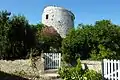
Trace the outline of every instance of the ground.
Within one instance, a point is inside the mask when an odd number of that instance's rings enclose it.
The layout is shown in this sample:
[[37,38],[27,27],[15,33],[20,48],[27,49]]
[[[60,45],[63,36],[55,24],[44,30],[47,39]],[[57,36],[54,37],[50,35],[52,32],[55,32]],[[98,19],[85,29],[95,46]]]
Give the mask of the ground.
[[44,74],[41,75],[41,77],[37,76],[24,76],[24,74],[21,78],[21,76],[17,76],[12,74],[10,74],[3,72],[0,71],[0,80],[62,80],[60,79],[58,74],[53,72],[52,73],[50,72],[49,74],[49,71]]

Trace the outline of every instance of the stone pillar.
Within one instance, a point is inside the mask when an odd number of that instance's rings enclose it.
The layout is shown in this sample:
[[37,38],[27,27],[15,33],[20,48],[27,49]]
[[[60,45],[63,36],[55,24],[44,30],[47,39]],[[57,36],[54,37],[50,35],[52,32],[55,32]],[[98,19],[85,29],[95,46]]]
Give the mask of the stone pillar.
[[40,59],[37,59],[36,63],[35,61],[36,67],[37,69],[39,74],[43,74],[44,72],[44,59],[42,58],[38,58]]

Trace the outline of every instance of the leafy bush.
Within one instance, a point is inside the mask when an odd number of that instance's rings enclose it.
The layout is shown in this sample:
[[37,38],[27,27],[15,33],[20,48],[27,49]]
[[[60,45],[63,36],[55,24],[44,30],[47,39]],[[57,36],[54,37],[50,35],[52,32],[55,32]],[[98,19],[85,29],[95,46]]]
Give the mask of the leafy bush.
[[97,71],[91,70],[86,70],[85,74],[83,74],[83,78],[87,80],[102,80],[102,75],[101,74],[96,72]]
[[58,73],[59,73],[61,78],[65,80],[102,80],[102,75],[101,74],[96,72],[96,71],[86,69],[88,70],[86,70],[82,69],[81,63],[79,58],[77,61],[77,65],[74,67],[64,66],[61,68],[60,68]]
[[62,39],[61,37],[57,32],[52,26],[44,26],[41,30],[40,32],[39,29],[37,33],[38,41],[42,42],[42,46],[38,47],[41,48],[43,52],[61,52],[61,49],[60,51]]
[[[96,21],[95,25],[79,25],[79,28],[75,29],[72,29],[68,34],[66,37],[66,38],[63,39],[62,44],[62,52],[64,56],[65,54],[64,59],[65,61],[70,62],[77,59],[76,56],[76,55],[80,55],[80,57],[83,61],[84,58],[84,60],[89,59],[92,57],[94,57],[91,59],[98,59],[100,60],[104,58],[120,59],[120,39],[119,41],[120,37],[120,29],[119,25],[112,24],[111,21],[107,20],[103,20],[99,21]],[[102,47],[100,46],[101,44],[102,46]]]
[[75,67],[70,67],[66,66],[62,67],[59,71],[59,73],[61,77],[62,78],[66,80],[69,80],[74,79],[74,80],[82,78],[82,74],[84,74],[84,70],[82,68],[80,61],[78,61],[78,65]]
[[5,59],[10,60],[19,59],[23,58],[22,59],[26,58],[27,55],[31,48],[35,48],[36,44],[36,38],[35,36],[36,32],[28,22],[28,21],[24,16],[20,15],[16,16],[16,15],[11,16],[11,13],[7,11],[0,11],[0,59]]
[[96,50],[92,50],[90,56],[91,54],[91,58],[89,59],[94,60],[101,60],[105,58],[108,59],[112,59],[118,57],[114,55],[116,54],[112,54],[114,53],[109,49],[106,49],[105,46],[101,45],[98,46],[99,50],[100,50],[98,54],[96,54]]

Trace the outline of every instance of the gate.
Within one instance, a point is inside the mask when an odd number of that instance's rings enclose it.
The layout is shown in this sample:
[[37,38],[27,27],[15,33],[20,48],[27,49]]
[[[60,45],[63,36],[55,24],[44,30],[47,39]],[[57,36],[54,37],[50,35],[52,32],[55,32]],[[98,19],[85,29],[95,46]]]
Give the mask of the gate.
[[103,80],[120,80],[120,60],[114,60],[104,59],[103,62],[102,70],[103,74],[102,72],[103,76]]
[[58,69],[60,67],[61,59],[61,53],[44,53],[45,63],[45,69]]

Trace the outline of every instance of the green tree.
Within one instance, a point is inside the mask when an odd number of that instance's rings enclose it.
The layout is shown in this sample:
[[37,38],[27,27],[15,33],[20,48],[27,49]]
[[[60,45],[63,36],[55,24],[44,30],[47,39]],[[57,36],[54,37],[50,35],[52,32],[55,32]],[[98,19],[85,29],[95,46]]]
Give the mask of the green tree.
[[8,53],[10,53],[10,54],[9,58],[11,55],[11,58],[15,58],[25,56],[27,53],[27,48],[26,44],[27,40],[26,42],[27,29],[25,28],[29,27],[28,21],[26,20],[24,16],[15,16],[15,15],[11,17],[10,22],[11,27],[9,31],[9,36],[8,34],[10,43],[10,49],[9,47]]
[[[120,47],[120,40],[119,42],[120,36],[120,26],[110,23],[112,22],[108,20],[103,20],[101,21],[96,21],[94,34],[93,38],[95,43],[95,40],[97,42],[96,45],[93,45],[97,47],[92,49],[94,50],[92,51],[95,51],[95,54],[101,54],[101,47],[98,46],[102,45],[105,49],[104,52],[106,49],[107,52],[105,53],[110,52],[112,52],[105,55],[109,55],[105,57],[104,55],[104,57],[100,56],[102,60],[104,58],[105,58],[120,59],[120,53],[119,55]],[[103,51],[102,55],[104,53]],[[112,56],[109,56],[110,55]]]
[[11,17],[10,23],[11,27],[9,31],[9,35],[10,47],[8,51],[10,54],[11,52],[11,56],[12,60],[14,58],[25,58],[29,53],[31,49],[31,48],[35,48],[36,44],[36,31],[34,26],[29,24],[27,19],[23,16],[20,15],[16,16],[15,15]]
[[90,51],[92,46],[91,43],[92,29],[93,26],[91,25],[83,25],[81,26],[85,26],[87,27],[82,27],[75,30],[76,29],[72,29],[67,36],[63,41],[62,44],[62,49],[63,57],[66,61],[67,58],[67,62],[70,62],[77,59],[79,57],[81,57],[81,59],[87,59],[89,56],[88,52],[89,54]]
[[0,59],[4,59],[4,57],[8,56],[6,53],[6,51],[9,46],[8,47],[9,43],[8,36],[8,32],[10,27],[9,22],[9,17],[11,13],[7,11],[0,11]]
[[62,39],[61,37],[53,27],[44,26],[41,31],[37,31],[40,33],[38,33],[39,35],[39,39],[38,39],[42,45],[41,46],[41,47],[44,53],[45,52],[60,52],[61,45]]
[[[111,23],[111,21],[107,20],[102,20],[100,21],[96,21],[95,25],[86,25],[80,24],[79,26],[81,27],[79,27],[75,30],[76,29],[72,29],[67,36],[63,41],[62,44],[62,48],[63,58],[66,59],[67,62],[70,62],[77,59],[79,55],[81,59],[87,59],[91,58],[91,54],[94,52],[95,55],[100,55],[103,49],[100,48],[99,45],[103,45],[104,47],[104,49],[109,50],[112,52],[108,54],[111,55],[112,55],[112,58],[111,56],[97,56],[100,58],[98,59],[109,58],[119,59],[120,57],[119,50],[120,52],[120,40],[119,42],[120,36],[120,27],[117,25]],[[107,53],[105,54],[107,55]],[[114,56],[113,58],[113,54]]]

